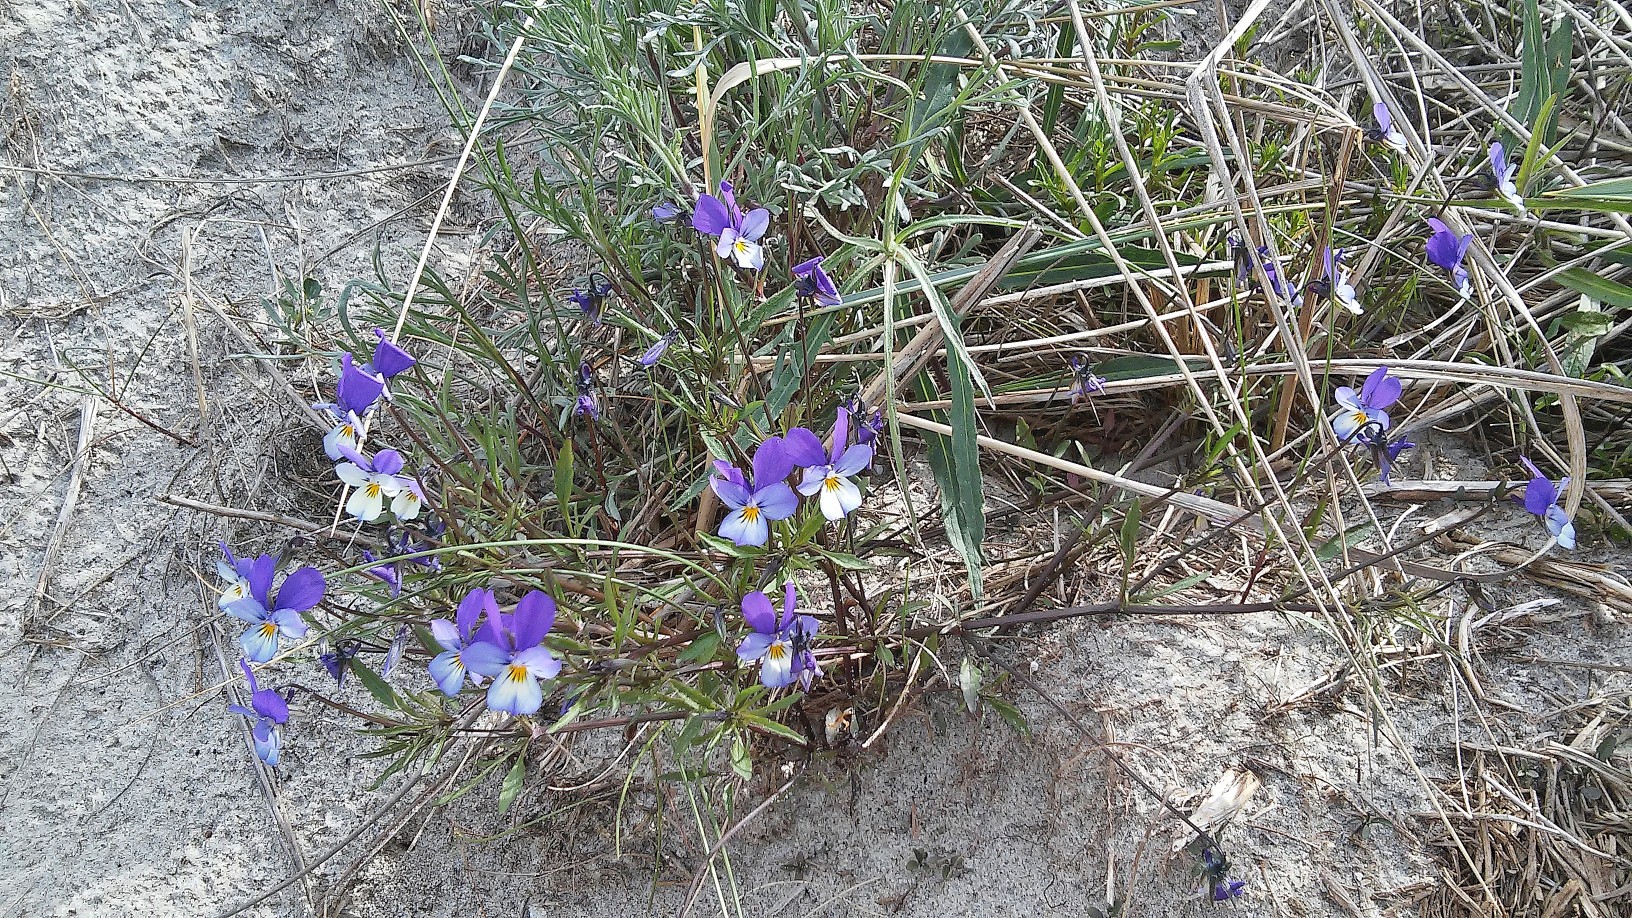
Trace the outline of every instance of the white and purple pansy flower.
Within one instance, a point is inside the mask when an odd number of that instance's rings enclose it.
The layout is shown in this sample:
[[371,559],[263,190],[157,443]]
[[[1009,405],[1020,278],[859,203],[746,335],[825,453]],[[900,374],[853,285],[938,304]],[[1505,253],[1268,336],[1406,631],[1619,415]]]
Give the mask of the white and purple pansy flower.
[[741,604],[744,619],[753,630],[740,644],[737,651],[740,662],[759,662],[761,684],[769,688],[782,688],[799,681],[806,692],[820,672],[812,647],[820,623],[812,616],[796,614],[797,602],[794,584],[790,581],[785,585],[783,610],[778,614],[766,593],[757,590],[744,595]]
[[732,259],[744,270],[757,270],[764,266],[763,250],[759,242],[769,227],[770,213],[766,208],[758,208],[745,214],[737,204],[731,183],[723,180],[719,183],[720,196],[702,194],[692,217],[692,226],[704,234],[717,237],[716,253],[719,257]]
[[216,569],[224,584],[217,602],[219,607],[223,609],[235,602],[249,596],[249,577],[254,561],[249,558],[237,558],[224,542],[218,542],[219,547],[224,557],[216,561]]
[[1373,115],[1376,125],[1374,129],[1368,132],[1368,138],[1381,144],[1397,152],[1406,152],[1407,142],[1405,136],[1393,125],[1390,111],[1384,102],[1376,102],[1373,107]]
[[1359,393],[1347,386],[1336,389],[1335,398],[1340,410],[1330,421],[1341,442],[1347,443],[1359,436],[1368,440],[1386,433],[1391,425],[1386,409],[1398,400],[1403,390],[1401,382],[1390,376],[1388,367],[1379,367],[1368,376]]
[[239,637],[244,656],[257,663],[266,662],[277,654],[280,637],[301,638],[309,629],[300,614],[318,604],[326,593],[324,575],[314,567],[304,566],[289,574],[275,593],[272,588],[277,566],[277,558],[263,553],[250,564],[247,579],[248,595],[226,606],[225,611],[251,626]]
[[1343,249],[1334,249],[1328,246],[1322,249],[1322,275],[1313,286],[1318,294],[1327,295],[1354,315],[1362,314],[1364,310],[1358,301],[1355,288],[1349,281],[1347,270],[1342,267]]
[[289,714],[287,700],[275,690],[259,690],[253,671],[246,661],[239,660],[251,693],[251,706],[230,705],[228,710],[250,719],[253,745],[256,754],[267,766],[275,766],[279,759],[281,740],[281,726],[287,722]]
[[[374,522],[384,513],[387,498],[396,499],[406,487],[405,479],[398,476],[404,464],[401,455],[393,449],[381,450],[371,459],[354,450],[342,448],[341,452],[348,460],[335,466],[337,477],[354,490],[345,506],[346,512],[362,522]],[[417,514],[418,503],[413,503],[413,512]]]
[[[784,438],[772,435],[759,445],[753,456],[753,480],[749,482],[740,469],[722,460],[715,460],[716,473],[711,480],[712,489],[729,511],[720,524],[719,534],[740,546],[764,546],[769,538],[769,523],[787,518],[796,512],[799,498],[785,480],[794,468]],[[821,443],[806,429],[804,434],[809,436],[819,452]]]
[[793,431],[789,436],[790,453],[796,464],[804,467],[803,478],[797,490],[806,497],[819,495],[819,507],[828,521],[840,521],[859,507],[862,499],[859,488],[850,479],[869,468],[873,458],[873,448],[863,443],[848,444],[850,425],[849,412],[843,407],[839,407],[831,438],[831,451],[823,453],[819,440],[813,455],[803,437],[794,445]]
[[1559,498],[1570,482],[1570,478],[1566,477],[1556,484],[1539,470],[1530,459],[1521,456],[1521,462],[1532,477],[1527,483],[1521,502],[1526,511],[1541,518],[1548,531],[1564,549],[1573,550],[1576,546],[1576,532],[1570,517],[1558,503]]
[[[491,669],[505,662],[505,655],[499,647],[495,623],[500,615],[493,592],[479,587],[467,592],[457,607],[454,621],[439,619],[429,623],[434,638],[443,649],[429,664],[429,673],[441,691],[450,697],[456,696],[462,688],[469,673],[473,672],[471,662],[480,660],[484,669]],[[488,624],[480,633],[489,640],[478,639],[478,626],[485,614]]]
[[340,461],[343,457],[342,447],[352,451],[358,450],[364,424],[357,413],[348,411],[342,416],[336,413],[337,406],[320,405],[314,406],[324,410],[334,426],[324,435],[323,443],[325,453],[331,460]]
[[552,680],[562,668],[561,662],[542,645],[555,620],[557,609],[553,597],[534,589],[521,598],[511,616],[489,610],[488,622],[478,633],[475,641],[465,646],[462,659],[470,671],[493,679],[486,695],[489,710],[520,716],[536,713],[542,705],[543,693],[539,680]]
[[1519,164],[1508,162],[1504,145],[1498,141],[1492,143],[1489,149],[1489,161],[1494,180],[1494,186],[1499,196],[1522,214],[1528,213],[1524,200],[1515,183],[1515,177],[1519,169]]
[[1427,222],[1433,232],[1426,244],[1426,253],[1430,261],[1447,272],[1460,297],[1465,299],[1472,294],[1470,274],[1462,264],[1474,238],[1471,233],[1460,237],[1438,218],[1428,218]]

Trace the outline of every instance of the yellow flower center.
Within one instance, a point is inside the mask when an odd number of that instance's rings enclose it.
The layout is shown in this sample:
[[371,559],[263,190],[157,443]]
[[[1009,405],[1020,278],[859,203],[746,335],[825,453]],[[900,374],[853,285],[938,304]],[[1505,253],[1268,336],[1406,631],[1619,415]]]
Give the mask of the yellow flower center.
[[381,492],[381,488],[378,482],[370,481],[364,488],[365,494],[371,498],[380,496]]
[[1369,422],[1369,417],[1365,410],[1356,409],[1352,415],[1352,420],[1357,424],[1363,425]]
[[521,682],[527,677],[528,673],[527,668],[522,665],[512,663],[507,665],[504,677],[507,680],[513,682]]
[[351,439],[355,439],[355,429],[349,424],[345,424],[341,426],[341,431],[340,436],[344,438]]
[[781,660],[788,656],[789,648],[787,644],[780,642],[771,644],[767,651],[767,658],[774,660]]
[[829,491],[838,491],[843,480],[835,474],[831,473],[824,479],[824,488]]
[[745,240],[739,237],[733,244],[734,251],[741,254],[747,254],[749,251],[749,243]]
[[260,630],[262,638],[270,638],[276,635],[279,626],[275,623],[270,621],[265,621],[260,624]]
[[757,506],[751,504],[742,508],[743,517],[744,521],[750,523],[757,522],[761,512]]

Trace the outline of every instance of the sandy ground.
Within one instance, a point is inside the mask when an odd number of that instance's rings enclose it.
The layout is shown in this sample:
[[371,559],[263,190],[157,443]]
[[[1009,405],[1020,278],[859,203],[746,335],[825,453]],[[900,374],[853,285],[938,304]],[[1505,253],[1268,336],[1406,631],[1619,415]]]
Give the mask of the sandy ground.
[[[291,412],[283,385],[248,358],[232,327],[255,330],[283,277],[316,277],[328,293],[371,273],[373,250],[398,285],[413,262],[457,138],[381,9],[362,0],[244,3],[165,0],[64,4],[27,0],[0,9],[5,157],[0,191],[0,584],[0,769],[0,916],[209,915],[243,902],[291,874],[297,856],[310,860],[358,827],[396,788],[368,789],[380,770],[349,726],[311,705],[298,706],[273,796],[263,789],[239,722],[225,711],[216,629],[223,624],[198,582],[217,537],[266,550],[285,546],[286,532],[180,510],[156,499],[169,493],[232,506],[287,512],[322,482],[315,435]],[[1357,693],[1313,693],[1345,662],[1340,649],[1296,621],[1262,618],[1067,624],[1006,647],[1088,727],[1088,736],[1028,693],[1017,696],[1035,731],[1029,742],[993,715],[972,721],[950,694],[913,704],[882,748],[859,759],[818,761],[805,784],[739,837],[730,860],[749,915],[1088,915],[1136,872],[1134,913],[1153,916],[1206,913],[1189,857],[1173,855],[1174,822],[1092,749],[1107,740],[1173,800],[1193,804],[1225,768],[1252,768],[1265,787],[1226,838],[1250,892],[1236,913],[1296,916],[1414,914],[1410,901],[1439,880],[1431,850],[1441,831],[1404,756],[1376,739]],[[489,787],[449,809],[423,809],[399,839],[378,847],[370,835],[250,915],[302,915],[344,885],[346,915],[622,915],[672,912],[700,852],[694,840],[671,831],[654,865],[651,835],[636,831],[616,856],[609,797],[569,814],[545,816],[569,797],[536,788],[509,818],[495,815]],[[1391,711],[1427,779],[1455,774],[1454,739],[1468,725],[1439,660],[1427,659],[1401,674]],[[1541,607],[1503,647],[1556,658],[1594,640],[1611,660],[1626,639],[1600,610],[1564,604]],[[1534,713],[1587,688],[1570,673],[1536,673],[1494,661],[1483,688]],[[1549,730],[1539,712],[1494,725],[1505,736],[1532,738]],[[1548,596],[1522,584],[1486,593],[1499,606]],[[438,263],[457,266],[467,235],[452,234]],[[187,276],[191,283],[199,383],[188,337]],[[355,172],[383,165],[395,170],[273,182],[265,178]],[[310,372],[289,366],[293,385],[312,395]],[[686,819],[684,800],[664,800],[669,819]],[[694,913],[717,913],[711,890]]]

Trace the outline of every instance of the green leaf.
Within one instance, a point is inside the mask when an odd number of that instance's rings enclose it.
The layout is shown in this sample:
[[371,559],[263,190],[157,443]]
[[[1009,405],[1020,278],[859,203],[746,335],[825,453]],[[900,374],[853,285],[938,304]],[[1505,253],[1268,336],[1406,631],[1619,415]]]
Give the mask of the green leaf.
[[498,809],[500,814],[506,813],[520,793],[523,788],[526,771],[526,755],[527,747],[524,745],[518,754],[515,763],[507,773],[501,785],[498,801]]
[[1545,122],[1538,124],[1543,112],[1545,100],[1553,96],[1561,97],[1566,90],[1572,62],[1573,36],[1569,17],[1561,17],[1552,34],[1547,35],[1538,0],[1524,0],[1523,9],[1520,88],[1509,111],[1514,118],[1531,129],[1544,147],[1550,144],[1556,118],[1548,117]]
[[371,669],[354,657],[349,662],[350,671],[354,674],[375,699],[385,706],[400,709],[393,688]]
[[570,533],[575,532],[571,517],[574,473],[573,453],[571,441],[566,441],[557,456],[554,472],[554,489],[557,502],[557,511],[560,515],[564,528]]
[[1024,716],[1017,707],[1005,700],[988,694],[984,699],[1002,718],[1014,728],[1029,737],[1031,733],[1029,726]]
[[750,713],[745,712],[738,715],[741,721],[783,739],[800,746],[807,745],[807,741],[801,734],[789,727],[777,721]]
[[1134,602],[1142,604],[1153,602],[1161,598],[1187,589],[1205,580],[1211,575],[1212,571],[1202,571],[1186,577],[1174,583],[1153,591],[1142,593],[1134,597]]
[[1632,309],[1632,288],[1615,281],[1600,276],[1583,268],[1571,268],[1557,276],[1557,280],[1564,285],[1579,292],[1600,303],[1617,307]]
[[752,780],[752,765],[749,747],[744,736],[739,734],[734,738],[730,752],[730,759],[733,770],[744,780]]

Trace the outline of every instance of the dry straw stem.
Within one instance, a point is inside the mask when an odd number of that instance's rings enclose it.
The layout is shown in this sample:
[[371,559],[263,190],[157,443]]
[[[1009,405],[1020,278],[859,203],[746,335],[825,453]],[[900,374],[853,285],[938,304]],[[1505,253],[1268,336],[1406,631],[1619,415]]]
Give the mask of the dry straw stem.
[[[910,342],[894,354],[888,367],[882,370],[863,391],[862,398],[866,404],[878,404],[888,391],[917,374],[933,356],[942,353],[937,346],[944,336],[944,328],[939,322],[926,325]],[[961,318],[1005,276],[1012,267],[1041,237],[1042,231],[1034,226],[1027,226],[1012,237],[958,293],[951,302],[952,314]]]

